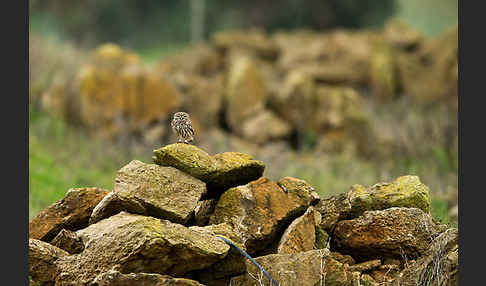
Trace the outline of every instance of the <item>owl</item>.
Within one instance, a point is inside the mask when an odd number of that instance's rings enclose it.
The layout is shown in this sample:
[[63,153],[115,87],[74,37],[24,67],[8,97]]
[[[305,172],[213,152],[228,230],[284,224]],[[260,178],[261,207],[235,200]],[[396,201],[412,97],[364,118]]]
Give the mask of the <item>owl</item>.
[[188,113],[184,112],[178,112],[174,114],[173,119],[171,123],[171,126],[175,134],[177,135],[178,139],[177,143],[184,143],[188,144],[188,143],[193,141],[194,139],[194,130]]

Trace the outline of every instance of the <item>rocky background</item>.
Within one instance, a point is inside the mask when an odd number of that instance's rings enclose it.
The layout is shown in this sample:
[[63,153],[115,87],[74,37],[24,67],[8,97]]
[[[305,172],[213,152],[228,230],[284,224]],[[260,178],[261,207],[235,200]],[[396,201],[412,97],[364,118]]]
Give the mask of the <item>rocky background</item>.
[[29,224],[29,274],[33,285],[270,285],[268,280],[253,264],[216,236],[224,236],[246,251],[281,285],[458,285],[458,229],[440,223],[430,215],[430,190],[417,176],[405,175],[388,182],[377,183],[370,186],[352,185],[348,191],[326,197],[320,197],[313,186],[300,178],[284,177],[274,181],[264,176],[265,164],[257,158],[241,152],[226,152],[210,155],[203,149],[188,144],[172,144],[153,150],[153,163],[133,160],[119,170],[115,177],[113,191],[95,187],[69,189],[63,198],[41,211]]

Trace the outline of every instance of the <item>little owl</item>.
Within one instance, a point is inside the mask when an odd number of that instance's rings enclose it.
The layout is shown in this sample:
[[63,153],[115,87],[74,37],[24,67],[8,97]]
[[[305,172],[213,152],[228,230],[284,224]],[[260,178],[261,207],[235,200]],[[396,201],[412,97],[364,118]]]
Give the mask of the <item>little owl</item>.
[[186,144],[193,141],[194,131],[191,120],[190,121],[189,114],[185,112],[177,112],[176,114],[175,112],[173,119],[171,123],[171,126],[175,134],[177,135],[178,139],[177,143],[186,143]]

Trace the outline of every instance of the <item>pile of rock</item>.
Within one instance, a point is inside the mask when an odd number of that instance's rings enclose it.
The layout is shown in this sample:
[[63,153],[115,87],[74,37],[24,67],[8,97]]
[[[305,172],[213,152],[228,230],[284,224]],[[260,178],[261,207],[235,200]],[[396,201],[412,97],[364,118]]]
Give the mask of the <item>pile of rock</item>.
[[195,146],[184,144],[173,144],[154,150],[154,165],[134,160],[119,170],[112,191],[95,188],[70,189],[65,197],[45,209],[29,223],[29,274],[34,284],[50,285],[268,285],[269,281],[254,265],[217,236],[224,236],[249,254],[281,285],[384,285],[421,285],[426,282],[433,283],[428,285],[457,285],[458,261],[458,230],[436,222],[429,213],[430,201],[428,188],[415,176],[402,176],[390,183],[381,183],[368,187],[354,184],[348,192],[324,199],[320,198],[314,188],[304,181],[296,178],[285,177],[275,182],[263,177],[264,164],[244,153],[232,152],[210,155]]

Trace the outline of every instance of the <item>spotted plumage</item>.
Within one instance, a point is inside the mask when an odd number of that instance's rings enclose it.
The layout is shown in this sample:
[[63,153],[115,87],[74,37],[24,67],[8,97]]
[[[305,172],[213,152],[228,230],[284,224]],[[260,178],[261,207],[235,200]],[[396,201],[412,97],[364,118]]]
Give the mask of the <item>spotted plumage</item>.
[[189,116],[190,115],[185,112],[177,112],[176,114],[175,112],[173,119],[171,123],[171,126],[174,132],[178,138],[178,143],[186,143],[186,144],[193,141],[194,139],[194,130]]

